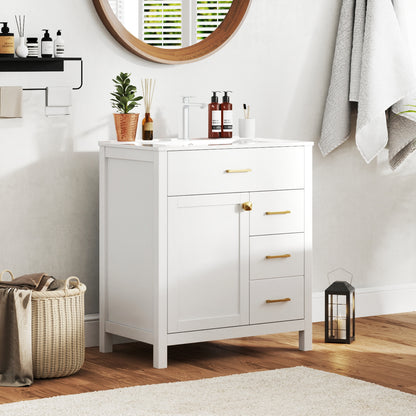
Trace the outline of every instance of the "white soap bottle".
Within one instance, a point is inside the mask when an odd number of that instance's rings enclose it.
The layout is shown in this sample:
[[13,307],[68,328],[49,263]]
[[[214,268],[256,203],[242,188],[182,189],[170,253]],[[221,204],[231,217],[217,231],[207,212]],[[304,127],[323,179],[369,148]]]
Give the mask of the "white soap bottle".
[[58,30],[57,33],[57,37],[54,42],[54,53],[55,57],[63,57],[64,55],[64,41],[61,35],[61,30]]

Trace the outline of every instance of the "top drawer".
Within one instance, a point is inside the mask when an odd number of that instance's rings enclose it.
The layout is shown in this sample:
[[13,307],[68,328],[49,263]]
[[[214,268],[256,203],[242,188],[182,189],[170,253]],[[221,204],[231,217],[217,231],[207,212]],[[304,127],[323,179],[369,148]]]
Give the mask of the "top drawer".
[[277,148],[236,149],[179,151],[168,152],[168,195],[185,195],[235,192],[286,189],[300,189],[304,187],[304,147],[279,147]]

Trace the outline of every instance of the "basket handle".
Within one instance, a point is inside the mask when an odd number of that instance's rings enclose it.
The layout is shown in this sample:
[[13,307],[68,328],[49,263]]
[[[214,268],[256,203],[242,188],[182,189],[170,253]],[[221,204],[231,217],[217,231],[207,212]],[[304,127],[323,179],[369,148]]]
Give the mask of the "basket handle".
[[69,285],[72,280],[74,280],[76,281],[75,286],[75,288],[79,288],[80,284],[80,281],[78,277],[74,276],[69,276],[65,281],[65,290],[69,290],[70,289]]
[[0,281],[2,281],[2,278],[5,273],[9,273],[10,277],[11,275],[11,280],[14,280],[14,276],[12,272],[10,270],[6,269],[2,271],[0,275]]

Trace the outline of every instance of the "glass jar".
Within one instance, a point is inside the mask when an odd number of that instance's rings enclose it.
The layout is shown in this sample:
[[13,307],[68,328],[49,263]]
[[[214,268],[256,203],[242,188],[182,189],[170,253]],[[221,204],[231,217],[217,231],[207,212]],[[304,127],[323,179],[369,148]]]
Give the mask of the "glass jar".
[[150,116],[150,113],[145,113],[145,117],[143,118],[142,125],[142,140],[153,140],[153,120]]

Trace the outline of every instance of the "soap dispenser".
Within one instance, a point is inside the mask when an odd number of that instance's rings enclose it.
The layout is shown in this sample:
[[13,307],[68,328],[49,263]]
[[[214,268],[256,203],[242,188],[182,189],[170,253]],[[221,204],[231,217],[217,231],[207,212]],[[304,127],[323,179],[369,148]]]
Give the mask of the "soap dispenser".
[[44,58],[51,58],[53,55],[53,41],[49,34],[48,30],[46,29],[42,29],[45,33],[42,39],[41,40],[41,56]]
[[232,138],[233,134],[233,116],[232,105],[230,102],[230,97],[227,95],[233,91],[224,91],[223,100],[221,106],[221,138]]
[[220,91],[213,91],[213,95],[211,98],[211,102],[208,106],[208,138],[220,138],[221,130],[221,114],[220,105],[218,102],[218,98],[216,93]]
[[64,55],[64,41],[61,35],[61,30],[58,30],[57,33],[57,37],[54,42],[54,53],[55,57],[63,57]]
[[1,28],[0,39],[0,58],[7,58],[14,57],[14,35],[13,33],[9,33],[9,29],[7,25],[7,22],[0,22],[4,26]]

